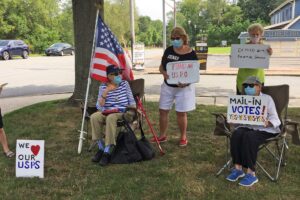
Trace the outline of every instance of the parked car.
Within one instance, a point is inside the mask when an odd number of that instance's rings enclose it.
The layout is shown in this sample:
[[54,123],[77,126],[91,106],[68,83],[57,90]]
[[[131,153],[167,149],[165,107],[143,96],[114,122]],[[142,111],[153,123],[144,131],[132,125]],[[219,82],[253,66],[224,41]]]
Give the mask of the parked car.
[[74,53],[74,47],[71,47],[73,46],[67,43],[55,43],[45,50],[45,54],[48,56],[53,55],[58,55],[62,56],[68,54],[73,55]]
[[27,44],[26,44],[21,40],[0,40],[0,58],[2,58],[4,60],[12,59],[13,56],[21,56],[24,58],[22,59],[27,59],[29,54],[29,48]]

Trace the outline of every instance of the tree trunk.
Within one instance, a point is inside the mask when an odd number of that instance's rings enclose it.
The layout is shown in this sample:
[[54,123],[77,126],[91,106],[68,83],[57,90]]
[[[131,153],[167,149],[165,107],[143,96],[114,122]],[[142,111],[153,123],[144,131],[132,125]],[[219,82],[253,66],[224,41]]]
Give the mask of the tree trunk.
[[[103,0],[72,0],[73,12],[74,29],[75,49],[75,86],[73,94],[69,100],[70,103],[74,103],[80,101],[84,102],[87,87],[89,72],[92,49],[96,17],[97,7],[100,9],[99,13],[102,17],[104,13],[103,6]],[[97,99],[99,82],[94,80],[91,81],[88,101],[90,105],[95,103]]]

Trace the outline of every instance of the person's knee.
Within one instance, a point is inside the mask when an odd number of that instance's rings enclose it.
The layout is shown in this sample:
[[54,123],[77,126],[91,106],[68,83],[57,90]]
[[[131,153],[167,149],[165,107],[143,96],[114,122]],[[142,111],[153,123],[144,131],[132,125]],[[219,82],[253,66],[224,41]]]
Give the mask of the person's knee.
[[182,118],[187,116],[187,113],[185,112],[176,112],[177,117],[181,117]]

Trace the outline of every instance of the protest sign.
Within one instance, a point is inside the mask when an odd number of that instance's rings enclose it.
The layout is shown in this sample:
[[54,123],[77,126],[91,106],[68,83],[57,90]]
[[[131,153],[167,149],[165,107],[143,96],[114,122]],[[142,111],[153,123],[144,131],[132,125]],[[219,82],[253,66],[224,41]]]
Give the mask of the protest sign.
[[168,76],[169,74],[169,79],[167,79],[167,83],[170,84],[177,84],[179,83],[186,84],[199,82],[199,69],[200,65],[198,61],[194,60],[188,60],[190,61],[185,61],[169,62],[166,67],[167,71]]
[[137,43],[139,44],[134,44],[133,47],[133,68],[136,69],[144,69],[145,55],[144,44],[142,43]]
[[231,47],[230,66],[230,67],[235,68],[265,68],[265,69],[269,68],[269,58],[270,56],[267,50],[270,46],[269,45],[255,44],[247,44],[241,45],[237,44],[233,44]]
[[16,177],[37,177],[44,178],[44,140],[17,140],[16,147]]
[[265,120],[267,116],[267,101],[266,97],[262,96],[258,96],[238,95],[233,95],[228,98],[227,119],[228,123],[248,124],[255,125],[264,125]]

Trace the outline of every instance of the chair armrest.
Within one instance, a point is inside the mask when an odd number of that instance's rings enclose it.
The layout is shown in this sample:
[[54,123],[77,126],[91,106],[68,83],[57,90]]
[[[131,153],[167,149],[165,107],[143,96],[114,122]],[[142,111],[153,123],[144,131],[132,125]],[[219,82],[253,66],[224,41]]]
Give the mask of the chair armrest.
[[296,145],[300,145],[300,140],[298,127],[299,123],[291,120],[289,119],[284,122],[284,128],[288,134],[289,133],[292,137],[292,143]]
[[214,135],[219,136],[225,136],[230,137],[231,135],[231,128],[229,123],[227,123],[227,119],[224,113],[210,113],[216,117],[216,123],[214,131]]

